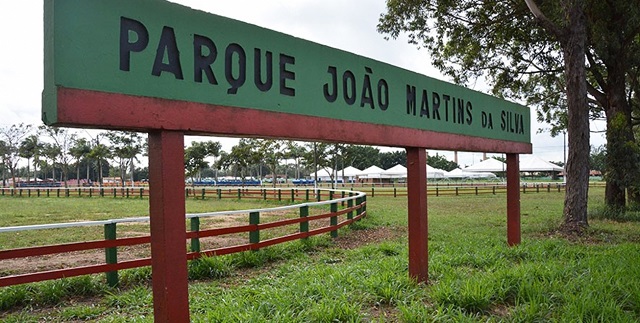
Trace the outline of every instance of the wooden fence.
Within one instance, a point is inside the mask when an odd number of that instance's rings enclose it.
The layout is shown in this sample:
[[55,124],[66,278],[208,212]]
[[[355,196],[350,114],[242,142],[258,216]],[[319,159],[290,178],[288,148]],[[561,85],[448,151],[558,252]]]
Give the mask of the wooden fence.
[[[300,187],[261,188],[257,187],[186,187],[185,192],[186,198],[194,198],[241,199],[246,198],[297,202],[301,201],[318,200],[329,195],[328,190]],[[6,188],[0,189],[0,196],[27,197],[101,197],[144,198],[149,196],[149,187],[76,187],[74,188]],[[427,191],[428,196],[450,196],[492,194],[506,194],[506,185],[502,183],[484,183],[447,185],[439,184],[429,184]],[[358,187],[358,191],[367,192],[370,197],[380,196],[407,197],[406,187],[383,187],[374,185],[367,187]],[[565,192],[565,183],[522,183],[520,193]],[[597,186],[600,184],[593,182],[590,186]],[[347,188],[342,188],[342,192],[348,192]],[[352,192],[356,187],[349,188]]]
[[[190,230],[185,234],[189,244],[188,260],[192,260],[203,256],[216,256],[258,249],[281,243],[330,232],[332,237],[336,237],[340,228],[366,216],[366,194],[360,192],[332,190],[304,191],[290,191],[261,189],[253,191],[241,189],[227,191],[215,190],[216,198],[253,198],[282,200],[284,193],[291,194],[286,196],[292,201],[316,199],[318,201],[270,208],[190,214],[185,214],[190,223]],[[104,239],[100,240],[4,250],[0,250],[0,261],[14,259],[60,254],[98,249],[105,249],[105,262],[100,264],[12,275],[0,277],[0,286],[7,286],[89,274],[106,273],[107,284],[114,286],[118,284],[118,270],[151,266],[151,258],[146,258],[123,261],[118,261],[118,247],[148,244],[152,241],[149,235],[134,237],[117,238],[117,224],[143,222],[149,222],[148,217],[37,225],[0,228],[0,233],[86,226],[104,226]],[[234,215],[235,214],[249,214],[249,222],[243,225],[200,230],[200,220],[204,218]],[[200,240],[207,237],[221,236],[246,232],[248,241],[242,244],[202,250]],[[298,225],[296,232],[261,240],[260,232],[264,230],[294,225]],[[297,217],[267,222],[263,221],[265,214],[282,212],[286,210],[297,210]],[[310,222],[328,218],[328,225],[318,225],[310,227]],[[321,208],[319,214],[310,214],[310,208]],[[67,188],[56,192],[63,192],[64,197],[72,194]],[[199,198],[207,197],[207,191],[198,191]],[[145,190],[135,190],[140,198],[145,196]],[[186,189],[186,195],[197,193]],[[81,194],[85,191],[80,190],[75,193]],[[329,210],[321,210],[328,205]]]

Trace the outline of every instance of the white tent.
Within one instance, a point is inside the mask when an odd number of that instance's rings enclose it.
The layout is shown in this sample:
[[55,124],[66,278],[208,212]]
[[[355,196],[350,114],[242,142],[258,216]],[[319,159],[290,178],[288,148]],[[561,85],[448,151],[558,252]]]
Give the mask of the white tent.
[[506,164],[498,160],[490,158],[483,161],[463,169],[464,172],[506,172]]
[[521,155],[519,165],[521,172],[560,172],[564,170],[563,168],[552,163],[546,161],[536,156],[532,155]]
[[385,178],[406,178],[407,176],[407,170],[405,166],[398,164],[388,169],[383,171],[382,176]]
[[354,167],[350,166],[347,167],[341,170],[338,170],[336,176],[338,180],[342,179],[343,183],[351,182],[354,182],[356,178],[357,174],[361,173],[362,171]]
[[382,178],[382,173],[383,175],[384,170],[374,165],[370,167],[364,170],[363,170],[359,173],[356,175],[360,178]]
[[[333,170],[330,168],[322,168],[324,169],[319,169],[317,173],[317,177],[319,181],[331,181],[331,178]],[[316,179],[315,178],[316,173],[313,173],[310,175],[312,179]]]
[[498,177],[495,174],[487,172],[471,172],[465,171],[459,168],[457,168],[445,174],[446,179],[447,178],[454,179],[478,179],[476,178],[494,179]]
[[436,179],[440,179],[445,178],[446,171],[432,167],[427,164],[426,166],[427,178]]
[[352,166],[348,166],[342,170],[340,170],[336,173],[338,173],[338,176],[343,176],[343,173],[345,177],[354,177],[358,175],[358,174],[362,172],[361,170],[356,168]]

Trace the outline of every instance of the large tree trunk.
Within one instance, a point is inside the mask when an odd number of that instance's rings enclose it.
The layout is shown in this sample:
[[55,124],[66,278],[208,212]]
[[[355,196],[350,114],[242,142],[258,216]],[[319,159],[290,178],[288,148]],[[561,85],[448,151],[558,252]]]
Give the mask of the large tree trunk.
[[631,114],[631,108],[626,99],[626,90],[624,62],[615,62],[606,70],[609,77],[609,91],[607,91],[607,105],[605,110],[607,118],[607,157],[606,161],[607,169],[605,175],[606,181],[605,202],[610,211],[621,212],[625,210],[625,189],[628,189],[630,204],[638,204],[640,200],[638,189],[640,175],[638,165],[639,160],[637,143],[635,144]]
[[566,28],[565,40],[563,48],[567,86],[568,110],[568,131],[569,151],[566,168],[567,176],[567,188],[563,214],[565,219],[560,229],[566,232],[581,232],[584,227],[588,226],[587,217],[587,206],[589,171],[589,154],[590,150],[589,135],[589,108],[587,102],[587,93],[585,59],[586,29],[586,19],[583,8],[583,1],[577,0],[566,2],[569,23]]

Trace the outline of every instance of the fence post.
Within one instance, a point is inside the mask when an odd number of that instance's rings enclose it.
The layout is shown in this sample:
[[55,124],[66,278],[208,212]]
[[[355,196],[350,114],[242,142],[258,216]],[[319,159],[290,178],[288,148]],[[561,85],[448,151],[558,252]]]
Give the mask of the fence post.
[[329,200],[333,200],[334,198],[334,193],[333,191],[329,191]]
[[[306,205],[300,207],[300,218],[304,218],[308,217],[309,211],[309,207]],[[303,233],[308,233],[309,229],[309,225],[308,221],[302,221],[304,222],[300,222],[300,232]],[[308,239],[308,235],[307,235],[302,239]]]
[[28,197],[31,197],[31,189],[27,189],[28,195]]
[[237,189],[237,194],[238,200],[241,200],[242,193],[240,188]]
[[100,187],[100,196],[103,197],[104,197],[104,188],[102,187]]
[[282,201],[281,191],[283,190],[279,189],[277,190],[278,200],[278,201]]
[[188,199],[189,197],[189,188],[185,188],[185,199]]
[[139,194],[141,200],[142,199],[144,195],[144,188],[140,188],[139,190]]
[[116,198],[117,196],[117,189],[115,188],[112,189],[113,195],[113,197]]
[[[252,244],[256,244],[260,242],[260,232],[258,229],[251,231],[249,233],[249,242]],[[260,213],[258,212],[251,212],[249,215],[249,223],[252,225],[258,225],[260,222]],[[258,250],[257,247],[256,249],[252,249],[254,250]]]
[[478,188],[476,185],[475,190],[475,195],[478,195]]
[[[350,198],[347,202],[347,208],[352,208],[353,206],[353,193],[350,192],[349,194],[349,198]],[[352,218],[353,220],[353,210],[352,210],[347,213],[347,219],[351,220]]]
[[319,189],[317,189],[316,193],[317,197],[317,201],[320,202],[321,200],[321,190]]
[[128,186],[126,189],[126,198],[129,198],[129,191],[130,193]]
[[536,193],[539,193],[539,184],[536,183]]
[[291,189],[291,202],[295,202],[295,190],[293,189]]
[[372,186],[372,187],[371,194],[372,192],[371,196],[374,197],[374,186]]
[[366,203],[367,197],[365,194],[362,198],[362,202],[364,203],[363,210],[363,212],[366,212],[367,207]]
[[[104,232],[105,240],[116,240],[116,223],[104,224]],[[117,247],[112,247],[108,248],[105,248],[105,258],[107,264],[117,264]],[[108,286],[112,287],[116,287],[118,284],[118,271],[111,271],[106,273],[106,279]]]
[[547,184],[547,191],[549,194],[550,190],[551,184]]
[[65,195],[66,197],[70,197],[70,190],[67,186],[67,188],[65,188]]
[[495,184],[492,188],[493,195],[497,194],[496,193],[496,188]]
[[439,188],[440,187],[436,186],[436,197],[440,196],[439,195]]
[[307,189],[309,188],[305,189],[305,200],[308,201],[309,201],[309,189]]
[[222,198],[222,191],[219,187],[217,190],[217,195],[219,200],[223,199]]
[[[198,217],[192,217],[190,220],[190,230],[193,232],[199,232],[200,222],[200,218]],[[191,251],[193,252],[197,252],[199,253],[201,249],[200,244],[199,237],[197,236],[191,239]]]
[[458,196],[459,194],[458,189],[460,188],[456,187],[455,188],[455,195]]
[[[330,226],[337,226],[338,222],[338,217],[334,215],[330,217]],[[337,210],[338,207],[336,202],[330,204],[330,212],[334,214],[338,211]],[[336,230],[332,230],[331,232],[331,236],[332,238],[336,238],[338,235],[338,231]]]
[[[341,197],[343,200],[345,197],[345,191],[341,191]],[[343,201],[341,201],[341,204],[344,208],[345,203],[344,199]]]
[[394,198],[398,197],[397,196],[397,189],[398,188],[394,187]]

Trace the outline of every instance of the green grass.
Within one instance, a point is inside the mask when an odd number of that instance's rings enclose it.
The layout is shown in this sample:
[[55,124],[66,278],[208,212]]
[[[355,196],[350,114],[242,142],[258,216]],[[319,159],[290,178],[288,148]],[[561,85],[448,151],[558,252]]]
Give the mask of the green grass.
[[[522,193],[522,245],[506,247],[506,203],[505,194],[456,197],[429,197],[429,284],[418,284],[407,277],[408,256],[406,235],[352,249],[339,248],[327,236],[270,247],[259,251],[202,259],[189,264],[191,318],[193,322],[431,322],[635,322],[640,320],[640,223],[630,220],[619,222],[592,217],[588,234],[568,240],[555,231],[561,221],[563,194],[545,193]],[[149,268],[123,271],[119,290],[104,287],[103,276],[83,277],[0,289],[0,308],[9,309],[0,319],[8,322],[71,321],[126,322],[153,322]],[[355,230],[367,230],[385,227],[407,229],[406,198],[376,197],[368,199],[368,217],[350,229],[340,231],[340,235],[348,236]],[[590,189],[590,213],[597,213],[602,204],[603,189]],[[213,201],[191,201],[187,208],[211,208]],[[110,205],[113,214],[128,212]],[[68,199],[73,203],[91,199]]]

